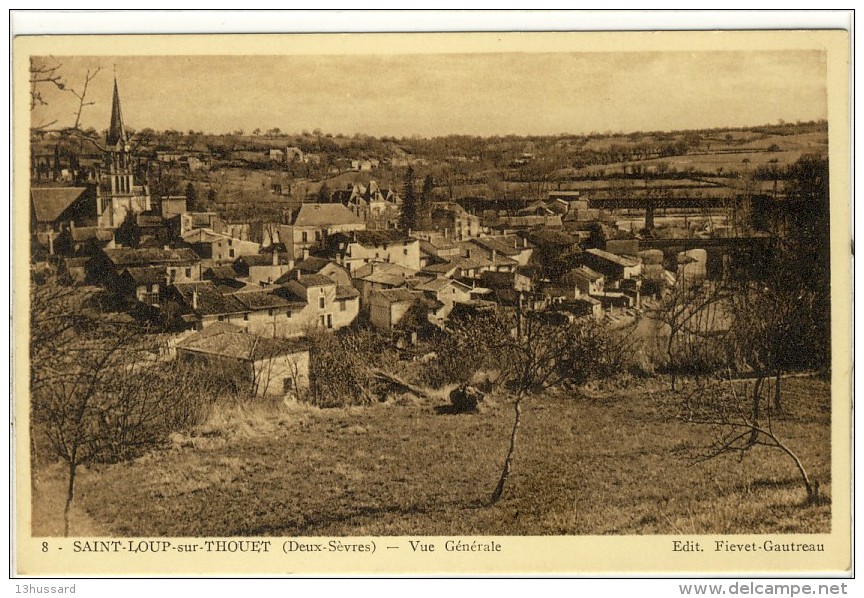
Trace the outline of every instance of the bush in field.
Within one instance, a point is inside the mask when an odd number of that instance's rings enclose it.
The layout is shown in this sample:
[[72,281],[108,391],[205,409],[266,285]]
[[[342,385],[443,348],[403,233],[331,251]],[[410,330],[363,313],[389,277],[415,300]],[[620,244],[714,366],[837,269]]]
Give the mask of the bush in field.
[[385,366],[391,361],[390,350],[385,338],[370,330],[353,330],[340,334],[319,333],[310,336],[311,345],[310,356],[310,390],[301,398],[319,407],[332,407],[368,404],[381,400],[386,393],[386,385],[375,373],[376,369]]
[[452,383],[464,384],[470,382],[475,373],[482,370],[500,370],[503,363],[503,350],[511,330],[515,329],[515,321],[498,311],[470,311],[459,313],[454,310],[445,331],[439,334],[433,341],[434,350],[436,357],[425,370],[425,382],[434,387],[439,387]]

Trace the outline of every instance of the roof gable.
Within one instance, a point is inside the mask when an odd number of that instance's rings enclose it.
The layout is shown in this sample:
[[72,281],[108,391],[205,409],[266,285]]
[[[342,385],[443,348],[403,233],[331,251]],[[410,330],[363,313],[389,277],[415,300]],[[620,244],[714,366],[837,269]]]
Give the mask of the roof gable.
[[35,213],[37,222],[48,223],[56,221],[67,209],[82,197],[87,190],[87,187],[56,187],[54,188],[37,188],[31,189],[31,200]]

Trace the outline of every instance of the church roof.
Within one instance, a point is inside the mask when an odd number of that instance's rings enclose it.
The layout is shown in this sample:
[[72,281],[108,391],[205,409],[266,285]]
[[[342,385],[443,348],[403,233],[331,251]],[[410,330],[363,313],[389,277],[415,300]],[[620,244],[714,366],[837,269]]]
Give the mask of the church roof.
[[106,139],[107,146],[115,146],[119,143],[124,145],[127,139],[121,111],[121,107],[117,82],[115,77],[114,84],[111,119],[109,128]]
[[53,188],[37,188],[31,189],[31,199],[34,209],[37,222],[44,223],[51,223],[58,219],[66,209],[74,203],[87,191],[87,187],[55,187]]

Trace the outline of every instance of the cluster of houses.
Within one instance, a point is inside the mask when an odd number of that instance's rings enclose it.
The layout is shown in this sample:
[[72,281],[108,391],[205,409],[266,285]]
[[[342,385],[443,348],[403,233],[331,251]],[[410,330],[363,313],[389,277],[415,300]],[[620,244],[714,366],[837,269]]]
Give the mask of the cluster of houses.
[[[642,292],[654,292],[675,281],[659,256],[623,245],[616,251],[583,247],[585,239],[562,228],[562,218],[586,208],[575,198],[555,198],[530,206],[526,213],[473,215],[455,202],[435,202],[429,230],[404,231],[394,227],[402,203],[395,192],[372,183],[334,192],[327,203],[303,203],[289,224],[265,225],[261,242],[251,241],[248,226],[225,224],[216,213],[188,212],[184,198],[151,198],[146,186],[136,185],[115,82],[113,113],[106,140],[108,149],[95,186],[31,188],[31,216],[34,247],[57,262],[70,279],[99,284],[128,301],[135,313],[177,333],[176,352],[179,358],[241,363],[255,382],[256,394],[287,393],[308,385],[309,352],[303,339],[316,332],[328,333],[363,322],[392,334],[398,343],[410,344],[435,328],[445,328],[453,308],[547,309],[569,320],[638,308]],[[550,274],[543,259],[547,256],[574,255],[565,271]]]

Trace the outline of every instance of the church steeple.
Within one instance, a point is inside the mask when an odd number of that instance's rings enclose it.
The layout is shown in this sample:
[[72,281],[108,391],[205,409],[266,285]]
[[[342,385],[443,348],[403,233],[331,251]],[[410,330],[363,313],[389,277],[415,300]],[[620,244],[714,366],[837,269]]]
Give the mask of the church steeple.
[[125,145],[127,138],[122,116],[120,100],[117,81],[115,76],[114,83],[112,109],[110,125],[107,136],[106,142],[109,147],[120,145]]

